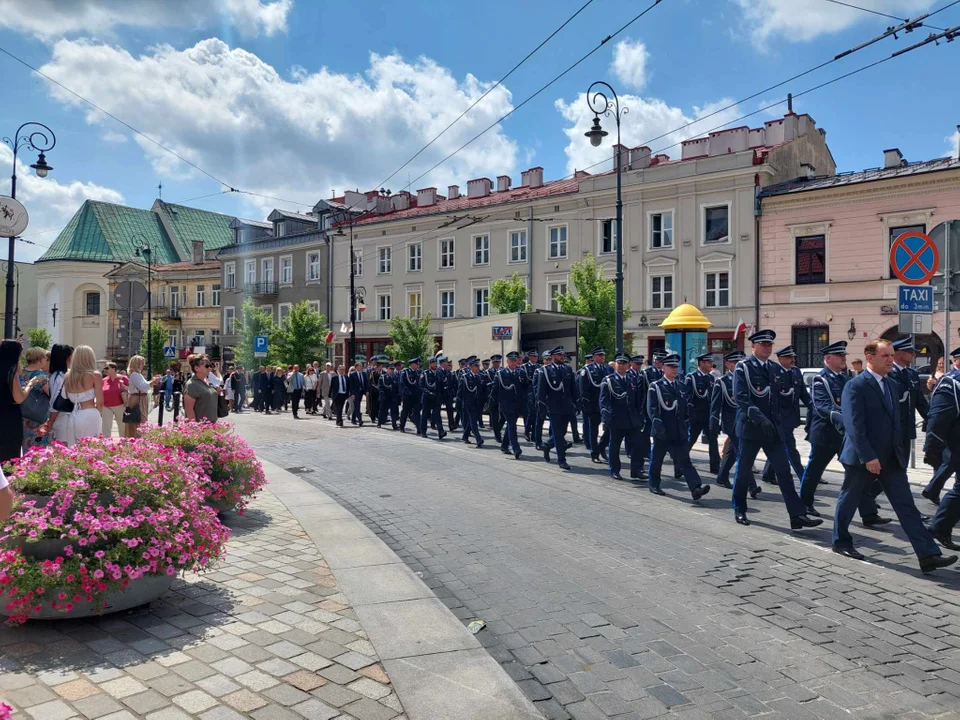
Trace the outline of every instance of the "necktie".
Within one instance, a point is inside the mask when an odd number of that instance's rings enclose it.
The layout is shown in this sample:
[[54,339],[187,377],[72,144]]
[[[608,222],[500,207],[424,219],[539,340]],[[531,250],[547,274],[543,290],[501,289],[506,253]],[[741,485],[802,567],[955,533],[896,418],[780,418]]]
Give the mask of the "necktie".
[[892,409],[893,407],[893,402],[888,380],[884,379],[881,379],[881,385],[884,391],[884,395],[889,408]]

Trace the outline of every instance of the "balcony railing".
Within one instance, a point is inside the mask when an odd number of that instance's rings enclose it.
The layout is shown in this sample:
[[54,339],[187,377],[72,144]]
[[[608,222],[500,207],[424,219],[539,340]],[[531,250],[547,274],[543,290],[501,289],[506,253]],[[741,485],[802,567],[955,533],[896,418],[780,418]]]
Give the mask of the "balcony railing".
[[260,282],[256,283],[249,283],[245,285],[245,290],[246,294],[254,296],[275,296],[279,294],[279,284],[276,282]]

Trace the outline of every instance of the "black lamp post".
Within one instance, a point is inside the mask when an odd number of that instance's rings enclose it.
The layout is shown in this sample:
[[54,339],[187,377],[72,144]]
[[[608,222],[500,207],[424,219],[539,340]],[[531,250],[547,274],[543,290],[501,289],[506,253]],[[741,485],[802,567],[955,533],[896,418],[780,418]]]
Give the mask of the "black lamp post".
[[[346,220],[349,224],[350,231],[349,236],[350,280],[350,325],[349,364],[352,365],[355,361],[356,334],[355,331],[357,298],[355,284],[355,260],[353,240],[354,239],[353,226],[353,216],[346,212]],[[346,237],[341,224],[336,233],[336,237]]]
[[[13,167],[11,179],[11,198],[16,199],[17,174],[16,174],[18,150],[23,146],[40,153],[36,162],[31,167],[39,178],[44,178],[53,168],[46,162],[45,152],[50,151],[56,145],[56,138],[52,130],[43,124],[35,122],[28,122],[21,125],[12,138],[4,137],[3,141],[13,150]],[[13,312],[14,298],[15,237],[9,237],[5,295],[4,337],[12,339],[14,332],[14,316]]]
[[135,254],[138,257],[143,257],[147,265],[148,277],[147,320],[147,377],[152,378],[152,264],[152,250],[147,240],[141,236],[134,238]]
[[[19,320],[19,297],[20,279],[19,266],[15,266],[16,274],[16,288],[14,314],[14,334],[9,337],[15,338],[18,337],[20,333]],[[5,274],[9,269],[9,263],[5,261],[2,264],[2,270]]]
[[[585,133],[594,147],[599,147],[608,132],[602,129],[600,122],[600,114],[607,116],[613,115],[616,121],[617,133],[617,155],[615,159],[617,186],[616,213],[616,276],[615,280],[616,296],[616,341],[618,354],[623,352],[623,291],[622,230],[622,176],[621,121],[622,116],[628,113],[629,109],[621,106],[616,91],[605,81],[597,81],[592,84],[588,90],[586,98],[589,108],[595,115],[591,130]],[[603,88],[609,92],[613,99],[609,99]]]

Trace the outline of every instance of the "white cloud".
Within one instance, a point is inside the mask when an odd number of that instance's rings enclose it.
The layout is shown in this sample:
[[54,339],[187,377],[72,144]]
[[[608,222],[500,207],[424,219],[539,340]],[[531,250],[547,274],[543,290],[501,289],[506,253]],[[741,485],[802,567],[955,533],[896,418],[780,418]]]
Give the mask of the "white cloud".
[[[373,188],[450,123],[490,86],[469,74],[462,81],[425,56],[411,63],[398,55],[372,55],[365,75],[343,75],[324,68],[289,80],[249,51],[231,48],[218,39],[207,39],[181,51],[164,45],[136,58],[121,48],[87,42],[62,40],[54,45],[52,59],[41,70],[237,188],[300,201],[307,208],[334,189]],[[413,190],[432,185],[442,188],[485,174],[492,176],[515,171],[519,147],[496,127],[434,172],[417,182]],[[394,192],[511,109],[511,93],[501,85],[387,185]],[[138,136],[137,141],[162,177],[199,174]],[[57,100],[85,111],[88,123],[109,127],[113,122],[53,85],[48,89]],[[262,210],[277,205],[270,200],[257,205]]]
[[107,129],[101,133],[101,139],[106,142],[120,144],[127,142],[127,136],[122,133]]
[[650,56],[645,47],[644,43],[627,38],[617,43],[614,52],[614,56],[610,68],[611,72],[625,85],[631,90],[641,90],[647,82],[647,62]]
[[[101,200],[114,203],[121,203],[125,200],[120,192],[96,184],[77,181],[62,183],[55,178],[56,170],[45,178],[38,178],[28,165],[36,159],[21,149],[17,164],[17,198],[28,210],[30,221],[22,237],[38,244],[18,243],[17,260],[32,261],[37,259],[56,238],[58,233],[67,223],[86,199]],[[12,152],[7,145],[0,143],[0,167],[9,168],[12,161]],[[10,183],[5,171],[0,182],[0,195],[9,195]],[[55,159],[51,156],[48,160],[55,164]]]
[[[790,42],[806,42],[825,34],[838,33],[860,23],[871,22],[884,28],[890,24],[890,20],[856,9],[820,0],[731,0],[739,7],[751,40],[758,48],[767,48],[771,40],[778,39]],[[903,17],[914,17],[934,4],[934,0],[860,0],[856,4],[864,8]],[[734,28],[734,36],[741,34]]]
[[201,28],[224,21],[232,25],[244,36],[266,35],[270,36],[286,30],[288,15],[293,5],[293,0],[29,0],[0,0],[0,26],[32,34],[41,38],[55,38],[71,34],[97,36],[110,33],[117,27],[186,27]]
[[948,144],[948,153],[951,157],[956,158],[960,155],[960,128],[951,135],[945,138],[945,140]]
[[[653,153],[662,151],[675,158],[680,156],[680,147],[669,147],[685,139],[695,137],[733,120],[743,113],[735,105],[727,110],[720,109],[733,103],[732,99],[725,99],[700,107],[695,106],[690,114],[657,98],[647,98],[636,95],[620,95],[621,105],[630,109],[621,122],[622,143],[629,148],[647,144]],[[612,118],[601,119],[610,135],[602,146],[593,148],[583,134],[590,129],[594,115],[587,105],[585,95],[581,94],[569,103],[559,98],[554,105],[571,125],[563,129],[570,141],[565,150],[567,157],[567,173],[585,169],[595,173],[611,170],[616,127]],[[691,122],[695,124],[678,131],[674,130]]]

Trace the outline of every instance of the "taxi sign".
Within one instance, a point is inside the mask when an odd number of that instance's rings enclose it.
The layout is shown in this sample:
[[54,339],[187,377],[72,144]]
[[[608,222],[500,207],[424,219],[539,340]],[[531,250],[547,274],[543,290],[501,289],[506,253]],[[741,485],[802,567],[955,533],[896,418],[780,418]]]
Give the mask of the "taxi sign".
[[898,308],[900,313],[933,313],[934,309],[933,294],[934,289],[933,286],[922,286],[902,285],[898,287]]
[[909,285],[927,285],[939,269],[939,252],[933,240],[927,235],[921,232],[911,231],[902,234],[896,238],[891,247],[890,254],[890,263],[892,271],[897,278]]

